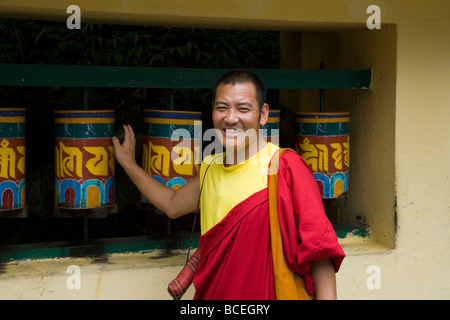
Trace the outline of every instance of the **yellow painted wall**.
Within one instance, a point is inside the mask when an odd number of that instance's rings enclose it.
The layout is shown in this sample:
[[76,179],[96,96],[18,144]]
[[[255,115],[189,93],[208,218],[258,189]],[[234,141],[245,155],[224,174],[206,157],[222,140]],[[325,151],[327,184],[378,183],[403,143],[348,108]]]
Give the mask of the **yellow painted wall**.
[[[368,224],[378,227],[371,239],[346,239],[341,241],[347,256],[338,275],[338,294],[341,299],[450,299],[450,276],[447,269],[450,264],[450,131],[448,126],[450,119],[450,2],[446,0],[409,1],[333,0],[312,1],[306,0],[240,0],[230,1],[190,0],[80,1],[82,23],[90,21],[116,23],[250,29],[279,30],[291,32],[339,32],[339,53],[349,55],[338,62],[343,65],[351,64],[360,68],[374,68],[373,90],[359,93],[343,93],[340,102],[351,103],[357,119],[363,123],[373,117],[376,125],[368,126],[373,130],[360,142],[371,141],[369,149],[357,148],[353,158],[369,166],[367,176],[376,178],[377,185],[357,190],[363,201],[356,199],[349,203],[348,211],[357,210],[362,212],[347,212],[344,216],[350,218],[370,212]],[[0,16],[40,18],[60,20],[68,19],[65,9],[72,1],[31,1],[1,0],[0,5]],[[375,2],[381,9],[382,32],[366,29],[367,7]],[[370,289],[366,284],[371,275],[371,266],[379,266],[382,287]],[[138,269],[122,272],[123,288],[127,286],[127,280],[134,278]],[[37,285],[30,285],[37,279],[24,277],[24,289],[39,290]],[[365,187],[369,180],[363,181],[363,170],[358,168],[360,177],[355,179],[355,183]],[[11,285],[12,278],[5,277],[5,272],[1,280],[5,284]],[[151,271],[156,278],[166,268]],[[150,297],[136,292],[135,298]],[[36,298],[51,298],[54,296],[36,295]],[[363,129],[361,123],[357,129],[360,135]],[[85,298],[96,298],[91,294]]]
[[395,111],[396,103],[396,58],[397,30],[395,25],[390,24],[383,26],[381,30],[358,30],[341,33],[340,56],[343,68],[371,68],[373,73],[371,90],[347,90],[341,94],[340,104],[349,108],[351,116],[351,150],[350,195],[347,204],[342,210],[342,215],[337,217],[343,222],[363,222],[370,226],[371,239],[390,248],[395,248],[396,217],[395,196],[395,133],[396,115]]

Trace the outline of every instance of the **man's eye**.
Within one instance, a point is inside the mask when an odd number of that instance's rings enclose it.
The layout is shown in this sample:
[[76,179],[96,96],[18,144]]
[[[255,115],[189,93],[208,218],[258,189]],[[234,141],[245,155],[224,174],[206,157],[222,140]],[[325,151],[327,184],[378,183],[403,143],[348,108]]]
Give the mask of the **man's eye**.
[[216,109],[219,110],[227,110],[228,108],[228,106],[223,104],[218,104],[217,106],[216,104]]

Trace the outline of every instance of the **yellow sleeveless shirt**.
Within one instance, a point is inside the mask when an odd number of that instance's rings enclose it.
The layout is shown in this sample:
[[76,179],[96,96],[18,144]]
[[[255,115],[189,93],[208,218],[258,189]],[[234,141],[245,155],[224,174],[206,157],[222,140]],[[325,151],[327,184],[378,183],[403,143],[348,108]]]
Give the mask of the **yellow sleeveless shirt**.
[[200,217],[201,233],[203,234],[222,220],[232,208],[253,194],[267,187],[267,169],[273,154],[280,148],[271,143],[267,143],[259,152],[244,162],[228,167],[224,167],[224,154],[213,155],[205,157],[200,168],[200,184],[201,192],[200,207],[201,213]]

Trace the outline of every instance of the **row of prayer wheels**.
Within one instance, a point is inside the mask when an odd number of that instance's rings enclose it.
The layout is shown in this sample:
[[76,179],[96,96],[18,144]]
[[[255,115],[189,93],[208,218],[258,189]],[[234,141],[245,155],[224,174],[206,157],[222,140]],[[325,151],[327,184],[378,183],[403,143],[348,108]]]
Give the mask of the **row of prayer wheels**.
[[[115,206],[115,167],[114,148],[111,139],[114,135],[114,110],[84,110],[82,111],[54,111],[55,133],[55,208],[74,210],[90,208],[106,208]],[[162,183],[174,189],[181,187],[197,173],[201,159],[202,137],[201,112],[182,111],[144,110],[143,152],[142,167],[151,175]],[[335,198],[348,191],[349,149],[349,113],[296,113],[296,148],[311,168],[318,184],[323,198]],[[25,108],[2,108],[0,112],[0,211],[12,211],[25,208]],[[267,140],[277,144],[279,140],[280,118],[280,110],[270,111],[269,119],[262,132]],[[140,202],[147,203],[146,199],[142,197]]]

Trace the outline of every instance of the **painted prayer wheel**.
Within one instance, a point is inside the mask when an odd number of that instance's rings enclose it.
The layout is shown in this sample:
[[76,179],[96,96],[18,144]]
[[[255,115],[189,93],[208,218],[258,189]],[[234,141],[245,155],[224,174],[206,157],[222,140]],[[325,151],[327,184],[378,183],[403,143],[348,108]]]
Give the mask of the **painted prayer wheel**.
[[319,186],[321,192],[322,198],[336,198],[348,191],[349,163],[349,112],[343,112],[341,113],[296,113],[296,149],[310,167]]
[[275,145],[279,145],[279,141],[280,121],[280,110],[270,110],[268,119],[265,125],[261,127],[263,136],[265,138],[267,142],[271,142],[275,144]]
[[[173,189],[177,189],[184,185],[197,174],[201,160],[200,140],[202,135],[201,122],[201,112],[183,111],[144,110],[143,160],[142,165],[143,169],[156,179],[165,185]],[[143,196],[142,202],[148,202]]]
[[1,108],[0,111],[0,211],[22,209],[25,207],[25,108]]
[[114,135],[114,110],[109,110],[84,111],[55,111],[55,198],[57,207],[69,209],[78,209],[114,206],[115,198],[115,180],[114,175],[115,167],[114,148],[111,140]]

